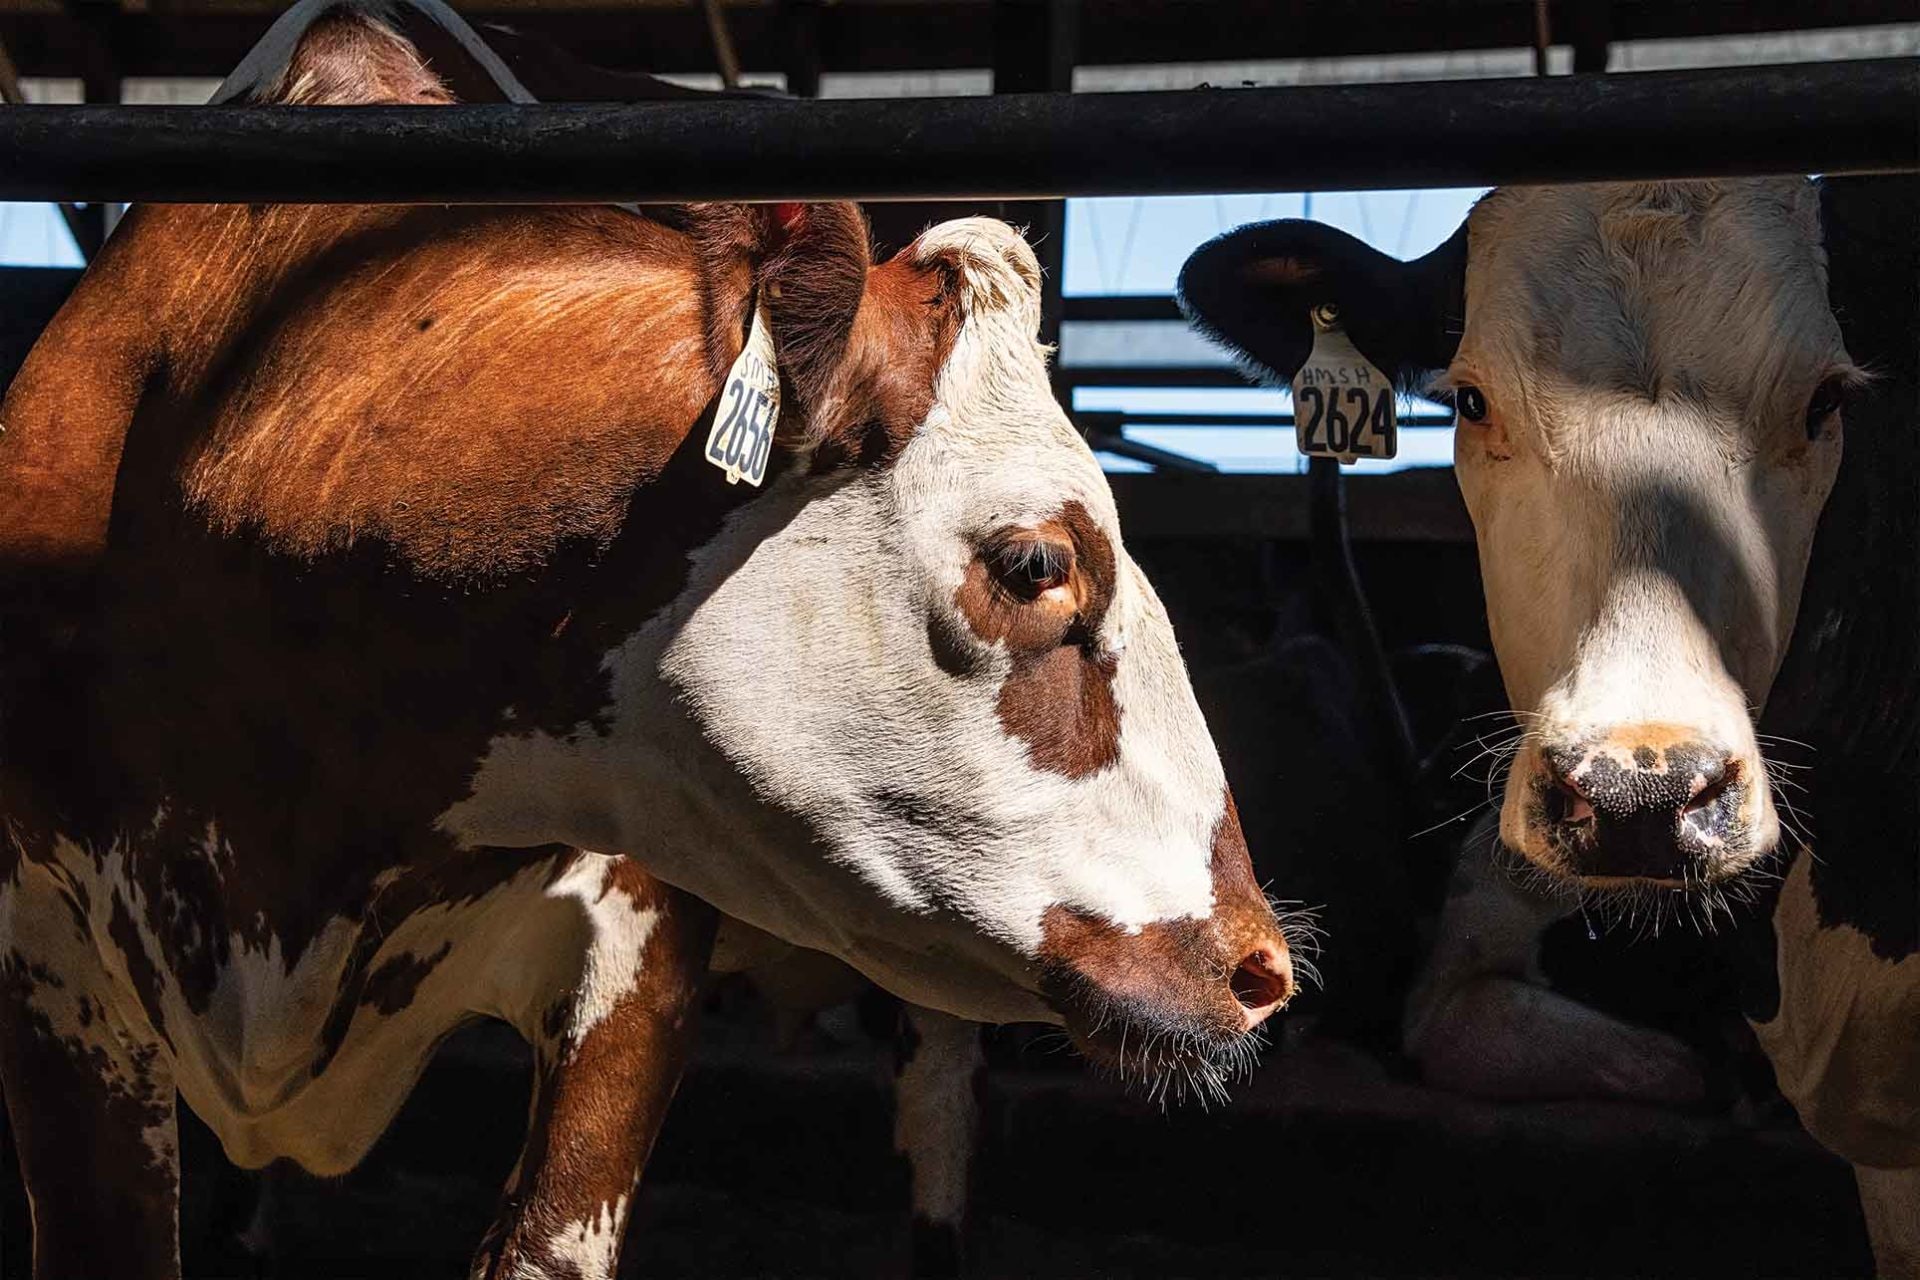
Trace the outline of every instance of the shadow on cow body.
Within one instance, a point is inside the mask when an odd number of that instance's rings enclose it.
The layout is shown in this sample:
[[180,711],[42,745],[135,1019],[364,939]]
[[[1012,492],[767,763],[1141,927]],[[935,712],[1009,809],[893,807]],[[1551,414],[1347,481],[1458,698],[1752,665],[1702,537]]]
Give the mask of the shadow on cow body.
[[[502,1016],[536,1047],[541,1077],[525,1157],[478,1267],[486,1274],[552,1253],[587,1275],[611,1271],[631,1189],[690,1032],[689,994],[708,961],[714,910],[847,961],[907,999],[973,1018],[1063,1021],[1084,1047],[1151,1082],[1217,1090],[1294,987],[1287,939],[1251,874],[1226,783],[1160,602],[1124,547],[1103,473],[1050,394],[1033,253],[1010,227],[979,218],[941,224],[878,264],[857,209],[843,204],[670,210],[148,206],[132,210],[29,357],[5,399],[0,478],[24,518],[9,529],[3,801],[14,837],[0,853],[0,1062],[27,1178],[43,1205],[41,1273],[167,1273],[173,1237],[175,1088],[248,1164],[288,1155],[330,1171],[360,1158],[439,1037],[469,1016]],[[409,44],[363,12],[322,7],[256,97],[338,104],[451,98]],[[704,449],[752,321],[771,331],[782,402],[765,487],[733,484]],[[374,1094],[351,1087],[374,1058],[385,1071]],[[97,1230],[119,1204],[126,1230]]]

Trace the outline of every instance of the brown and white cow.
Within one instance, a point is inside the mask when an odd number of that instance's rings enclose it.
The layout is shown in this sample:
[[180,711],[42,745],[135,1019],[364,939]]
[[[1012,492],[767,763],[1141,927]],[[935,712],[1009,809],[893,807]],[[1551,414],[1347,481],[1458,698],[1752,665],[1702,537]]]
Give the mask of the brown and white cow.
[[[1016,232],[987,219],[945,223],[877,265],[852,205],[678,210],[151,206],[133,209],[30,356],[0,409],[7,595],[0,761],[0,1072],[34,1213],[39,1276],[177,1273],[175,1090],[246,1166],[287,1156],[322,1174],[350,1168],[379,1136],[442,1036],[476,1015],[505,1019],[535,1045],[539,1074],[526,1145],[476,1275],[611,1275],[634,1182],[674,1085],[718,912],[843,959],[906,999],[978,1020],[1054,1020],[1123,1072],[1211,1087],[1252,1054],[1255,1027],[1293,991],[1288,945],[1250,870],[1234,810],[1163,609],[1123,546],[1105,479],[1048,391],[1035,259]],[[346,13],[313,27],[267,100],[432,102],[449,95],[390,30]],[[767,312],[785,388],[780,440],[764,490],[730,483],[701,456],[721,380],[740,349],[756,297]]]
[[[1243,228],[1197,251],[1181,280],[1191,315],[1267,375],[1287,379],[1307,356],[1311,307],[1333,303],[1358,346],[1387,371],[1450,395],[1457,409],[1456,471],[1476,528],[1491,629],[1511,703],[1522,722],[1500,806],[1499,843],[1569,910],[1709,924],[1737,898],[1754,896],[1790,849],[1756,722],[1793,638],[1814,535],[1840,466],[1848,396],[1880,391],[1849,353],[1830,292],[1819,187],[1799,179],[1502,189],[1484,198],[1449,244],[1413,263],[1399,263],[1327,228],[1290,221]],[[1888,1274],[1920,1275],[1920,916],[1912,812],[1914,671],[1881,668],[1871,703],[1829,702],[1818,710],[1838,744],[1850,719],[1891,725],[1875,751],[1850,748],[1816,772],[1820,806],[1880,811],[1882,822],[1815,815],[1816,833],[1855,833],[1810,855],[1794,858],[1772,907],[1763,999],[1753,1002],[1754,1026],[1809,1129],[1856,1165],[1880,1264]],[[1901,453],[1870,444],[1876,463],[1914,454],[1912,216],[1875,248],[1903,300],[1877,322],[1898,370],[1874,428],[1899,437]],[[1900,587],[1877,598],[1856,571],[1830,557],[1831,570],[1864,587],[1858,598],[1810,619],[1800,647],[1813,650],[1876,610],[1911,632],[1913,593]],[[1540,922],[1496,911],[1459,940],[1466,954],[1524,954]],[[1912,531],[1889,504],[1915,502],[1910,465],[1897,471],[1909,489],[1846,516]],[[1658,1091],[1685,1079],[1679,1064],[1649,1060],[1642,1085]],[[1537,1023],[1542,1002],[1524,994],[1500,1016]],[[1581,1023],[1554,1011],[1561,1039]],[[1767,933],[1763,919],[1742,921],[1742,934]],[[1911,542],[1878,551],[1914,560]],[[1842,786],[1849,772],[1880,783]]]

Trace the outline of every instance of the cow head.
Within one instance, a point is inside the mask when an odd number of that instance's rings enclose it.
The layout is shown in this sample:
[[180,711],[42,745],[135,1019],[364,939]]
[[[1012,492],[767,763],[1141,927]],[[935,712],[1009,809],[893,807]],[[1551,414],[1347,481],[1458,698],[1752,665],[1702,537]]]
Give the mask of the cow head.
[[1730,879],[1776,849],[1781,824],[1754,726],[1791,634],[1815,526],[1838,467],[1843,395],[1858,378],[1827,302],[1816,188],[1801,180],[1769,181],[1503,189],[1483,199],[1454,238],[1428,257],[1403,265],[1327,228],[1288,222],[1245,228],[1204,247],[1188,262],[1181,286],[1192,314],[1261,368],[1286,378],[1306,357],[1309,306],[1335,301],[1362,351],[1407,381],[1451,397],[1456,407],[1456,471],[1478,538],[1491,630],[1512,705],[1524,724],[1505,784],[1501,841],[1555,878],[1592,889],[1704,889]]
[[690,592],[658,629],[658,670],[756,800],[721,818],[747,884],[712,887],[724,906],[775,932],[834,951],[909,998],[986,1018],[1063,1016],[1090,1049],[1140,1049],[1127,1068],[1200,1066],[1199,1081],[1249,1047],[1247,1033],[1290,997],[1295,979],[1284,935],[1251,873],[1232,802],[1164,609],[1123,544],[1112,494],[1091,452],[1053,398],[1038,330],[1040,272],[1026,241],[1004,223],[974,218],[935,226],[889,262],[866,266],[864,227],[847,205],[773,211],[784,246],[758,277],[793,395],[782,433],[794,449],[787,472],[697,555]]

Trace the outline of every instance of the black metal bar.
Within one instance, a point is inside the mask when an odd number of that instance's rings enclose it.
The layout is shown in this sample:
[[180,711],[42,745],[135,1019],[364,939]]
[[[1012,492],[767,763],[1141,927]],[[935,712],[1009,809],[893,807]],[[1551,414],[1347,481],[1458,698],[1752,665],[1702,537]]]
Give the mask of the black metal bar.
[[1068,321],[1185,321],[1173,297],[1160,295],[1082,295],[1066,297],[1063,303],[1063,319]]
[[1216,473],[1220,469],[1210,462],[1127,438],[1121,431],[1087,427],[1088,445],[1096,451],[1108,453],[1168,470],[1199,473]]
[[[1292,429],[1295,424],[1291,415],[1271,414],[1184,412],[1141,412],[1106,410],[1079,410],[1075,412],[1079,418],[1113,419],[1115,423],[1126,427],[1272,428]],[[1401,429],[1419,429],[1452,427],[1452,416],[1427,414],[1399,418]]]
[[1750,69],[1457,82],[1120,94],[1045,94],[877,101],[694,101],[609,105],[314,108],[18,107],[0,115],[0,199],[475,203],[813,199],[1047,198],[1078,195],[1432,186],[1818,172],[1894,172],[1920,169],[1920,60],[1891,59]]
[[1068,387],[1094,386],[1129,387],[1245,387],[1249,385],[1247,377],[1237,367],[1225,364],[1215,367],[1193,366],[1083,366],[1057,365],[1057,378],[1061,385]]
[[[993,86],[995,94],[1070,93],[1078,34],[1080,0],[993,0],[994,51]],[[1007,201],[999,211],[1002,218],[1023,227],[1041,270],[1040,340],[1050,345],[1058,344],[1064,281],[1065,202],[1060,199],[1036,201]],[[1054,377],[1056,396],[1060,395],[1062,384]]]

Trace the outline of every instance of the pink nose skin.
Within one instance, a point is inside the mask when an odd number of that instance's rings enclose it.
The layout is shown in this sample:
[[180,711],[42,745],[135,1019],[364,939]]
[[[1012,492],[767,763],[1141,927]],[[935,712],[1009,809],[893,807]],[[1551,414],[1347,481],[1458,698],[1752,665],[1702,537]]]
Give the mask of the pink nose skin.
[[1260,946],[1242,960],[1232,976],[1230,985],[1237,1000],[1244,1010],[1246,1029],[1250,1031],[1287,1003],[1294,992],[1295,982],[1291,960],[1282,943],[1277,947],[1269,945]]

